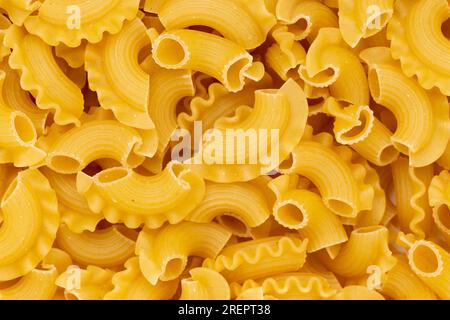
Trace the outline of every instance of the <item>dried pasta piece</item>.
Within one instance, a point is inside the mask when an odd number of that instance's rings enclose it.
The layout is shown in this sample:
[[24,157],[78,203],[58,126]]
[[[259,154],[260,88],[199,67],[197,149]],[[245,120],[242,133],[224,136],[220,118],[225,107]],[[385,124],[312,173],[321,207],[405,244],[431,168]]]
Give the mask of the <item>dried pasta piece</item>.
[[410,1],[403,0],[395,2],[395,12],[391,21],[388,26],[387,37],[391,42],[391,52],[394,59],[400,60],[403,72],[410,77],[417,76],[419,83],[426,89],[430,89],[437,86],[444,95],[450,95],[450,63],[448,57],[448,53],[450,50],[450,44],[448,38],[448,33],[444,35],[443,23],[449,18],[450,4],[444,0],[416,0]]
[[206,268],[194,268],[189,271],[191,278],[188,278],[181,280],[181,293],[180,300],[230,300],[230,288],[226,279],[219,273],[213,270]]
[[275,237],[270,237],[257,240],[253,240],[242,242],[232,245],[226,246],[216,258],[209,258],[205,259],[203,266],[214,270],[221,273],[229,282],[236,282],[241,283],[249,279],[267,277],[281,273],[298,271],[303,265],[306,259],[306,251],[308,240],[302,240],[292,235],[293,236]]
[[29,169],[19,173],[9,186],[2,198],[0,209],[2,213],[3,221],[0,226],[0,281],[8,281],[26,274],[35,268],[38,264],[49,252],[55,239],[60,217],[57,208],[57,199],[55,193],[50,186],[47,179],[36,169]]
[[102,300],[106,294],[113,289],[112,280],[114,273],[113,271],[95,266],[89,266],[85,269],[82,269],[75,265],[72,265],[56,279],[56,285],[65,289],[64,293],[66,300]]
[[131,257],[125,264],[125,270],[117,273],[113,276],[112,281],[114,288],[104,296],[104,300],[166,300],[170,299],[174,296],[178,286],[178,280],[164,281],[158,281],[156,285],[150,284],[144,276],[143,276],[139,266],[139,257]]
[[428,193],[429,204],[433,207],[433,218],[435,225],[448,242],[450,239],[450,212],[449,208],[450,204],[450,175],[448,171],[444,170],[437,176],[433,177],[429,186]]
[[58,201],[58,208],[61,215],[61,222],[65,224],[70,230],[76,233],[81,233],[84,231],[95,231],[97,224],[104,218],[101,214],[97,214],[91,211],[86,200],[82,195],[78,193],[76,186],[76,174],[61,174],[45,167],[40,168],[40,170],[46,177],[56,193]]
[[160,35],[153,42],[152,54],[155,61],[161,67],[169,69],[185,69],[199,71],[211,76],[218,80],[231,92],[237,92],[243,89],[246,77],[256,81],[260,79],[264,76],[264,65],[259,62],[253,62],[253,57],[244,49],[230,40],[211,34],[194,30],[175,30],[165,32]]
[[422,167],[432,163],[441,157],[449,141],[450,135],[447,125],[449,118],[449,104],[445,96],[437,90],[425,91],[415,80],[404,75],[397,63],[392,59],[388,48],[378,47],[363,50],[359,56],[369,65],[369,85],[372,96],[376,102],[388,108],[394,115],[397,121],[397,129],[391,139],[397,149],[408,156],[410,164],[415,167]]
[[87,42],[83,41],[78,47],[72,48],[62,43],[55,47],[55,55],[60,58],[64,59],[70,67],[74,68],[78,68],[82,67],[85,63],[85,53]]
[[37,106],[41,109],[48,110],[52,110],[55,114],[54,118],[55,122],[61,125],[74,124],[79,125],[79,119],[83,111],[84,105],[84,99],[80,89],[65,75],[59,67],[52,53],[51,47],[46,44],[38,37],[27,33],[24,29],[16,26],[12,26],[5,35],[4,44],[13,50],[9,59],[9,64],[12,69],[19,70],[21,74],[21,85],[23,89],[32,93],[36,100]]
[[136,245],[136,252],[139,257],[139,262],[142,273],[151,284],[156,285],[158,280],[167,281],[178,278],[186,268],[188,256],[199,256],[205,258],[215,258],[224,247],[231,235],[229,231],[220,225],[212,223],[202,224],[190,222],[182,222],[175,225],[168,225],[157,230],[143,230],[139,235]]
[[37,15],[28,17],[25,22],[25,26],[30,33],[38,36],[51,46],[58,46],[61,42],[70,47],[78,47],[83,39],[85,39],[92,44],[101,41],[105,32],[112,34],[118,33],[121,29],[125,20],[131,20],[137,15],[140,0],[115,0],[107,2],[100,0],[87,1],[81,0],[44,0],[40,7]]
[[269,217],[271,213],[269,207],[271,203],[270,196],[264,190],[266,182],[262,181],[253,181],[244,183],[223,184],[206,182],[206,195],[199,204],[186,218],[186,220],[201,223],[210,223],[213,219],[217,219],[219,223],[226,227],[236,235],[242,237],[248,237],[250,234],[250,228],[254,228],[264,223]]
[[15,25],[21,26],[28,17],[35,11],[40,7],[41,3],[40,1],[32,0],[0,0],[0,8],[6,11],[9,17]]
[[373,36],[382,30],[388,23],[392,17],[394,10],[394,0],[362,0],[355,3],[350,0],[339,0],[339,26],[344,39],[352,48],[356,47],[361,40]]
[[130,169],[119,167],[111,168],[103,171],[92,177],[79,171],[77,179],[77,189],[86,199],[91,210],[96,213],[102,213],[106,219],[112,223],[123,222],[128,228],[136,228],[144,222],[148,228],[159,228],[166,220],[173,224],[181,221],[199,204],[205,193],[204,181],[197,174],[175,162],[170,162],[161,173],[153,176],[144,176]]
[[392,174],[396,200],[397,218],[398,224],[401,230],[407,233],[412,233],[420,238],[424,238],[430,235],[433,222],[432,215],[432,211],[428,203],[428,196],[427,191],[433,176],[433,167],[431,166],[420,168],[409,167],[407,158],[401,157],[392,165]]
[[206,26],[218,31],[222,35],[226,38],[231,40],[246,49],[253,49],[261,45],[265,40],[270,29],[275,25],[276,21],[275,17],[268,11],[264,0],[258,0],[250,2],[243,0],[168,0],[158,7],[157,12],[161,22],[167,30],[181,29],[193,26]]
[[59,247],[70,255],[75,263],[82,266],[93,265],[104,268],[111,268],[123,265],[128,259],[134,255],[135,242],[124,234],[125,230],[119,226],[114,226],[104,229],[97,230],[93,232],[86,231],[79,234],[72,232],[66,225],[61,225],[57,233],[56,243]]
[[141,67],[139,63],[139,54],[142,49],[150,45],[150,39],[147,35],[145,26],[141,20],[137,18],[129,22],[125,22],[120,33],[112,35],[106,35],[99,44],[87,44],[85,56],[85,63],[88,74],[90,88],[97,92],[101,106],[108,110],[112,110],[116,118],[125,125],[141,129],[154,130],[154,123],[150,117],[148,108],[149,96],[150,76]]
[[367,287],[361,286],[347,286],[337,293],[335,297],[335,300],[385,300],[385,299],[381,294],[374,290],[368,289]]

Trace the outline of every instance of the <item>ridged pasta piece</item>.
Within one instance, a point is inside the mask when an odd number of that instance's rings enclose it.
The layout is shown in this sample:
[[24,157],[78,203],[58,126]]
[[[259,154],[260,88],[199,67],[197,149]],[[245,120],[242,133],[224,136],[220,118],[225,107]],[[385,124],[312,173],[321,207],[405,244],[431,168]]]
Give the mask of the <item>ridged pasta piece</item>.
[[253,287],[255,288],[251,288],[244,290],[237,295],[235,300],[245,300],[249,301],[258,300],[265,300],[263,288],[259,287]]
[[11,51],[10,48],[6,47],[3,42],[4,42],[4,38],[5,34],[10,27],[12,23],[11,22],[5,15],[1,14],[0,15],[0,62],[3,62],[4,58],[10,55]]
[[61,222],[65,224],[70,230],[76,233],[81,233],[84,231],[95,231],[97,224],[104,218],[101,214],[97,214],[91,211],[85,198],[78,193],[76,186],[76,174],[61,174],[44,167],[39,170],[45,175],[56,194],[58,201],[58,208],[61,215]]
[[308,239],[308,244],[307,251],[312,252],[348,241],[347,235],[338,217],[329,209],[324,204],[320,196],[315,193],[308,190],[302,190],[289,188],[290,184],[297,185],[298,176],[294,175],[283,175],[271,181],[269,185],[274,193],[277,195],[277,201],[274,205],[273,209],[273,213],[275,220],[286,228],[298,230],[299,234],[302,239]]
[[307,0],[278,0],[276,4],[276,16],[279,21],[288,26],[288,31],[294,34],[296,40],[308,39],[311,43],[315,39],[320,29],[328,27],[338,27],[338,19],[335,13],[325,5],[317,1]]
[[36,169],[29,169],[19,173],[10,185],[3,196],[1,203],[1,209],[3,221],[0,227],[0,281],[7,281],[24,275],[31,271],[49,252],[54,241],[59,224],[59,214],[57,206],[57,199],[55,193],[50,186],[47,179]]
[[209,258],[205,259],[203,266],[214,270],[221,273],[229,282],[236,282],[241,283],[245,280],[272,276],[280,273],[297,271],[304,265],[306,258],[306,251],[308,240],[302,240],[294,236],[279,236],[247,241],[225,247],[220,254],[215,258]]
[[[363,165],[356,163],[352,163],[354,155],[350,149],[344,146],[333,146],[333,136],[326,133],[322,133],[312,137],[312,129],[309,125],[302,141],[297,145],[291,154],[291,157],[280,165],[282,173],[296,173],[305,177],[312,181],[319,190],[325,204],[329,209],[339,216],[353,218],[357,216],[359,212],[372,209],[374,196],[374,187],[365,182],[367,170]],[[335,183],[328,183],[331,181]]]
[[444,237],[446,240],[450,242],[450,208],[449,210],[450,202],[450,175],[448,171],[444,170],[437,176],[433,177],[430,184],[428,191],[428,195],[429,203],[433,208],[433,217],[435,225]]
[[394,267],[396,260],[388,246],[388,230],[382,226],[372,226],[370,227],[357,228],[352,231],[348,242],[343,245],[338,254],[334,259],[329,258],[324,252],[320,252],[320,258],[327,268],[340,275],[347,278],[355,278],[367,275],[367,268],[372,265],[379,267],[383,274]]
[[83,111],[84,105],[84,99],[80,89],[65,75],[59,67],[52,53],[51,47],[44,43],[39,37],[29,34],[22,28],[16,26],[12,26],[5,35],[4,44],[13,50],[9,59],[9,64],[12,69],[19,70],[21,74],[21,85],[23,89],[32,93],[36,100],[37,106],[41,109],[48,110],[52,110],[55,114],[54,118],[55,122],[61,125],[74,124],[79,125],[79,119]]
[[344,39],[352,48],[356,47],[361,40],[372,36],[381,31],[388,23],[392,17],[394,10],[394,0],[361,0],[356,3],[350,0],[339,0],[339,26]]
[[[231,129],[233,133],[221,141],[211,141],[204,143],[202,151],[189,161],[193,170],[198,171],[206,180],[225,183],[251,180],[276,168],[281,161],[286,158],[298,143],[303,134],[308,114],[306,98],[302,89],[290,78],[279,90],[256,90],[255,95],[255,108],[244,107],[238,108],[234,117],[217,119],[214,128],[219,131],[213,131],[223,138],[227,136],[227,130]],[[247,144],[246,134],[253,132],[257,133],[259,141]],[[236,139],[239,146],[236,151],[228,154],[224,152],[227,148],[228,143],[235,143]],[[272,134],[270,130],[278,130],[278,139],[267,138]],[[251,156],[256,158],[255,164],[251,164]],[[277,148],[273,148],[273,143],[278,141]],[[259,134],[261,130],[265,131],[267,135]],[[199,159],[202,164],[197,165]],[[244,139],[244,143],[239,142]]]
[[0,8],[5,10],[12,22],[16,25],[21,26],[24,22],[29,16],[31,14],[39,8],[41,4],[40,1],[32,0],[0,0]]
[[61,225],[58,231],[56,242],[59,248],[70,254],[75,263],[82,266],[93,265],[104,268],[112,268],[118,266],[122,266],[128,259],[134,255],[135,242],[122,233],[120,226],[114,226],[104,229],[97,230],[93,232],[86,231],[80,234],[74,233],[66,225]]
[[115,275],[113,271],[95,266],[89,266],[85,269],[82,269],[75,265],[72,265],[56,279],[56,285],[64,289],[64,295],[67,300],[102,300],[107,293],[113,289],[112,278]]
[[394,146],[391,140],[393,134],[375,117],[373,112],[369,106],[362,106],[352,105],[344,107],[335,99],[331,97],[325,101],[323,108],[324,111],[335,118],[333,130],[337,142],[341,144],[348,145],[366,159],[371,162],[379,166],[384,166],[390,164],[398,158],[399,153]]
[[104,296],[104,300],[167,300],[173,298],[178,286],[178,280],[164,281],[158,281],[156,285],[153,285],[148,282],[142,274],[139,265],[139,257],[131,257],[125,264],[125,270],[117,273],[113,276],[112,281],[114,288]]
[[450,299],[450,255],[447,251],[431,241],[419,240],[412,244],[408,251],[408,258],[409,264],[413,272],[442,299]]
[[87,44],[86,40],[81,43],[79,47],[72,48],[62,43],[55,47],[55,56],[64,59],[68,65],[72,68],[78,68],[82,67],[85,63],[85,52]]
[[401,230],[407,233],[412,233],[420,238],[424,238],[430,235],[433,222],[432,215],[432,211],[428,203],[428,196],[427,191],[433,176],[433,165],[421,168],[416,168],[409,166],[407,158],[401,157],[392,164],[392,174],[395,193],[398,224]]
[[263,185],[263,180],[260,183],[253,181],[244,183],[223,184],[207,182],[205,196],[199,204],[186,218],[186,220],[201,223],[208,223],[217,218],[219,223],[226,227],[236,235],[242,237],[249,236],[250,232],[250,228],[254,228],[264,223],[269,217],[271,213],[269,207],[271,202],[266,192],[260,189]]
[[449,104],[445,96],[437,90],[425,91],[415,80],[404,75],[396,62],[391,58],[389,49],[381,47],[367,49],[361,52],[360,57],[369,65],[369,85],[372,96],[375,101],[389,109],[394,115],[397,121],[397,129],[391,139],[398,150],[403,153],[409,155],[409,161],[412,166],[417,167],[425,166],[434,162],[443,154],[450,137],[450,131],[447,127],[449,120]]
[[248,280],[238,287],[236,285],[234,294],[239,295],[247,290],[260,287],[262,290],[264,295],[272,297],[276,299],[289,300],[323,300],[332,299],[336,293],[336,289],[331,288],[326,280],[319,275],[308,273],[286,273],[259,280]]
[[267,73],[264,78],[257,82],[252,82],[246,85],[246,89],[236,93],[230,93],[221,83],[213,83],[205,88],[202,83],[203,78],[199,76],[196,80],[196,96],[190,101],[188,111],[179,113],[177,118],[177,122],[180,127],[194,134],[194,121],[201,121],[203,131],[213,128],[216,120],[222,117],[232,116],[238,107],[245,105],[254,105],[255,101],[255,95],[254,91],[260,89],[267,89],[273,84],[270,76]]
[[149,96],[150,76],[140,66],[138,58],[141,50],[150,45],[150,39],[147,35],[145,26],[141,20],[137,18],[129,22],[125,22],[120,33],[112,35],[106,35],[100,43],[86,45],[85,64],[88,75],[90,88],[97,92],[100,104],[105,109],[112,110],[117,119],[122,123],[129,126],[142,129],[154,130],[154,123],[150,117],[148,108]]
[[369,93],[367,79],[364,69],[357,55],[352,52],[342,38],[340,31],[336,28],[322,28],[309,49],[306,58],[306,64],[299,67],[300,78],[308,84],[320,88],[325,87],[329,87],[331,95],[337,99],[346,102],[357,105],[368,105],[369,101]]
[[175,225],[168,225],[157,230],[143,230],[139,235],[136,245],[136,253],[139,257],[139,262],[142,273],[151,284],[156,285],[158,280],[167,281],[178,278],[184,270],[187,264],[187,260],[189,256],[197,256],[205,258],[215,258],[223,248],[230,238],[231,234],[228,230],[217,224],[212,223],[202,224],[190,222],[182,222]]
[[403,72],[410,77],[417,76],[419,83],[426,89],[430,89],[437,86],[444,95],[450,95],[450,63],[448,57],[448,53],[450,50],[450,44],[447,36],[441,29],[442,24],[448,19],[450,10],[450,4],[444,0],[418,0],[408,1],[403,0],[395,2],[395,13],[391,21],[388,26],[387,38],[391,41],[391,51],[393,58],[400,60]]
[[6,73],[0,95],[5,105],[9,106],[11,109],[23,112],[33,123],[37,134],[41,135],[46,132],[46,124],[49,114],[48,110],[39,109],[32,100],[29,93],[21,88],[20,81],[20,76],[18,72],[11,69],[7,63],[0,64],[0,69]]
[[105,32],[112,34],[118,33],[121,29],[125,20],[131,20],[137,15],[140,0],[116,0],[105,2],[101,0],[86,1],[82,0],[44,0],[40,7],[37,15],[28,17],[25,22],[25,26],[29,32],[38,36],[51,46],[58,46],[61,42],[70,47],[78,47],[83,39],[85,39],[92,44],[101,41]]
[[186,97],[194,96],[195,89],[190,70],[169,70],[155,67],[151,74],[150,83],[150,91],[148,108],[152,121],[154,122],[159,142],[158,149],[158,153],[162,154],[166,149],[171,139],[173,133],[177,126],[177,114],[176,109],[179,101]]
[[45,163],[51,169],[59,173],[66,174],[74,174],[85,168],[90,162],[100,159],[106,158],[115,160],[125,167],[135,168],[143,162],[146,155],[157,145],[157,141],[153,139],[151,134],[148,138],[144,132],[135,130],[135,129],[122,124],[113,118],[112,114],[99,108],[92,108],[89,115],[84,114],[82,118],[82,125],[78,127],[61,127],[56,125],[52,125],[49,130],[47,135],[39,140],[38,145],[47,151],[47,157]]
[[275,17],[267,10],[264,0],[258,0],[250,2],[242,0],[167,0],[157,9],[158,15],[162,23],[167,30],[181,29],[193,26],[206,26],[218,31],[222,35],[226,38],[231,40],[246,49],[253,49],[261,45],[265,40],[270,29],[275,25],[276,21]]
[[253,57],[241,47],[230,40],[211,34],[194,30],[175,30],[173,31],[166,31],[154,40],[152,52],[153,58],[158,65],[164,68],[171,69],[182,69],[199,71],[211,76],[218,80],[231,92],[237,92],[243,89],[246,77],[256,81],[261,79],[264,75],[264,67],[262,63],[258,62],[253,62]]
[[77,189],[86,199],[91,210],[96,213],[102,213],[109,222],[114,223],[123,222],[128,228],[136,228],[144,222],[148,228],[158,228],[166,221],[172,223],[178,223],[186,217],[203,199],[205,192],[204,181],[197,174],[175,162],[170,162],[161,173],[153,176],[143,176],[130,169],[119,167],[109,169],[102,171],[93,177],[88,176],[82,172],[78,172],[77,183]]
[[337,293],[335,297],[335,300],[385,300],[385,299],[381,294],[374,290],[368,289],[367,287],[363,286],[347,286]]
[[328,283],[331,288],[338,290],[342,289],[341,285],[335,274],[327,269],[320,261],[317,257],[310,255],[307,260],[303,266],[300,270],[300,272],[305,273],[309,273],[318,275],[324,278]]
[[58,274],[57,270],[54,266],[48,269],[35,268],[25,275],[12,285],[4,288],[2,283],[0,281],[0,300],[48,300],[52,299],[57,288],[54,281],[58,278]]
[[394,255],[397,259],[397,263],[385,276],[382,282],[382,286],[381,290],[382,294],[396,300],[436,300],[436,296],[431,289],[426,286],[410,269],[407,259],[402,255],[396,254],[398,255]]
[[191,278],[181,279],[181,293],[180,300],[230,300],[230,288],[226,279],[219,273],[213,270],[206,268],[194,268],[189,271]]

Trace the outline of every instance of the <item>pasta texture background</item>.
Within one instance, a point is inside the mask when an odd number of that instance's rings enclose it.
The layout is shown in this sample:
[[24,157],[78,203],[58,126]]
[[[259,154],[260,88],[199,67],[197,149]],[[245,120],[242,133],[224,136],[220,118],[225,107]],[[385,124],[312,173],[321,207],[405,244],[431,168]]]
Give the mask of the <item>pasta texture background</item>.
[[0,0],[0,300],[439,300],[450,300],[450,1],[441,0]]

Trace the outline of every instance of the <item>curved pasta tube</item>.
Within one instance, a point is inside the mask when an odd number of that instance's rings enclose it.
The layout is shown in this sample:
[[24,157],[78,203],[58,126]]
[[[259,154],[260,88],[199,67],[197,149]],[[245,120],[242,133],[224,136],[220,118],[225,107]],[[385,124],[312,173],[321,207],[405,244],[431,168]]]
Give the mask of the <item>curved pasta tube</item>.
[[25,167],[35,165],[42,161],[46,157],[46,153],[36,146],[37,134],[32,122],[23,112],[10,109],[0,104],[0,163],[12,163],[18,167]]
[[[227,182],[248,181],[272,170],[278,166],[281,161],[288,157],[303,135],[308,115],[306,98],[302,89],[290,78],[279,90],[259,90],[255,92],[255,105],[253,109],[246,107],[237,109],[235,116],[230,118],[221,118],[216,121],[212,135],[208,132],[203,136],[205,142],[200,153],[188,161],[193,169],[201,174],[205,179],[217,182]],[[236,147],[229,152],[230,145]]]
[[136,228],[144,222],[148,228],[158,228],[166,221],[172,223],[178,223],[186,217],[201,201],[205,193],[205,187],[203,179],[190,170],[185,168],[180,163],[170,162],[162,172],[154,176],[143,176],[130,169],[118,167],[105,170],[92,177],[80,172],[77,179],[77,189],[86,199],[91,210],[96,213],[102,213],[109,222],[114,223],[123,222],[128,228]]
[[6,11],[9,17],[14,24],[21,26],[24,22],[29,16],[29,15],[35,11],[39,8],[41,4],[39,1],[31,0],[0,0],[0,8]]
[[5,63],[0,65],[0,68],[5,72],[5,76],[0,96],[2,97],[4,104],[15,110],[25,113],[32,122],[38,135],[43,135],[46,131],[46,122],[50,111],[39,109],[32,100],[28,92],[22,89],[20,83],[20,76],[17,71],[13,70]]
[[373,36],[382,30],[389,23],[394,11],[394,0],[363,0],[356,3],[350,0],[339,0],[339,26],[344,39],[352,48],[356,47],[361,40]]
[[295,40],[309,39],[307,40],[311,42],[315,39],[320,29],[328,27],[338,27],[338,18],[332,10],[320,2],[308,0],[278,0],[276,4],[276,15],[279,21],[288,26],[288,31],[295,35]]
[[81,91],[62,71],[57,64],[52,54],[51,47],[46,44],[39,38],[33,35],[27,34],[25,30],[16,26],[12,26],[5,35],[4,44],[13,50],[9,59],[9,63],[12,69],[20,70],[21,74],[21,86],[26,90],[31,92],[36,99],[37,106],[41,109],[52,109],[55,113],[54,121],[60,125],[73,124],[79,125],[79,119],[83,111],[84,105],[84,100]]
[[415,167],[421,167],[433,163],[443,154],[450,137],[450,131],[447,126],[449,119],[449,105],[445,96],[441,94],[436,90],[426,91],[412,78],[405,76],[396,62],[391,58],[389,49],[381,47],[367,49],[361,52],[360,56],[369,65],[369,86],[373,97],[376,102],[388,108],[394,115],[397,120],[397,129],[391,139],[398,150],[403,153],[409,155],[410,164]]
[[435,225],[437,228],[448,241],[450,241],[450,208],[449,210],[450,202],[450,175],[448,171],[444,170],[437,176],[433,177],[430,184],[428,191],[429,204],[433,207],[433,217]]
[[433,177],[433,165],[421,168],[414,168],[409,166],[406,158],[402,157],[392,164],[392,172],[396,203],[398,224],[401,230],[407,233],[412,233],[420,238],[425,238],[430,234],[433,222],[432,215],[432,211],[428,203],[428,198],[427,189]]
[[1,202],[1,209],[3,221],[0,227],[0,281],[7,281],[27,274],[47,255],[51,248],[59,225],[59,215],[56,196],[45,177],[38,171],[34,169],[29,169],[19,173],[10,185],[5,193]]
[[166,281],[158,281],[156,285],[151,285],[142,274],[139,265],[139,257],[132,257],[125,264],[125,270],[117,273],[113,276],[112,281],[114,288],[104,296],[104,300],[165,300],[170,299],[175,295],[178,285],[178,280]]
[[75,263],[82,265],[95,265],[104,268],[110,268],[123,265],[128,259],[134,255],[135,242],[126,236],[121,232],[120,227],[115,226],[91,232],[86,231],[80,234],[75,233],[69,230],[68,226],[61,225],[58,231],[56,242],[59,248],[70,254]]
[[288,183],[292,183],[290,179],[298,180],[297,176],[292,177],[285,175],[271,181],[269,185],[277,195],[277,201],[273,208],[273,214],[277,222],[288,228],[298,230],[299,234],[302,239],[308,239],[308,252],[314,252],[324,248],[330,247],[347,241],[347,236],[340,220],[332,211],[325,206],[320,196],[315,193],[308,190],[284,189]]
[[61,58],[72,68],[81,68],[85,63],[85,53],[87,42],[83,41],[78,47],[73,48],[69,47],[62,43],[55,47],[55,56]]
[[229,282],[236,282],[240,283],[248,279],[272,276],[280,273],[297,271],[304,265],[306,258],[306,251],[308,240],[303,241],[297,237],[291,236],[279,236],[247,241],[225,247],[220,254],[215,258],[208,258],[204,260],[203,267],[209,268],[221,273]]
[[348,242],[343,245],[338,254],[334,259],[329,258],[328,255],[321,252],[320,257],[321,261],[332,271],[344,277],[351,278],[361,277],[365,275],[368,267],[372,265],[379,267],[383,274],[393,268],[396,262],[388,246],[388,231],[385,227],[379,226],[373,226],[354,229],[351,234]]
[[189,271],[191,278],[181,279],[181,293],[180,300],[230,300],[230,288],[226,279],[219,273],[213,270],[205,268],[194,268]]
[[45,162],[47,166],[58,173],[69,174],[73,174],[78,172],[85,168],[91,162],[99,159],[108,158],[116,160],[122,165],[126,167],[136,167],[144,161],[144,157],[147,153],[149,146],[153,145],[155,141],[151,137],[141,136],[140,132],[130,127],[126,126],[115,120],[103,119],[96,119],[94,114],[94,118],[86,119],[80,127],[66,128],[59,127],[54,125],[49,130],[48,135],[40,139],[38,145],[47,150],[47,157]]
[[167,30],[181,29],[193,26],[206,26],[215,29],[226,38],[231,40],[246,49],[253,49],[261,45],[265,40],[270,29],[275,25],[276,21],[275,17],[267,10],[264,0],[258,0],[250,2],[243,0],[170,0],[164,2],[157,10],[159,19]]
[[[187,130],[194,135],[194,121],[201,121],[203,130],[213,129],[215,121],[222,117],[232,116],[238,107],[244,105],[254,105],[255,101],[255,90],[268,88],[273,84],[270,76],[267,73],[264,78],[257,82],[252,82],[246,85],[246,89],[236,93],[231,93],[221,84],[217,83],[213,83],[204,88],[201,82],[202,78],[199,78],[196,84],[197,91],[196,96],[190,101],[189,105],[188,112],[182,112],[178,115],[177,122],[180,127]],[[203,95],[198,92],[203,89],[205,92]]]
[[231,237],[231,233],[226,229],[216,224],[211,223],[207,224],[202,224],[190,222],[182,222],[175,225],[168,225],[157,230],[145,230],[140,232],[136,245],[136,253],[139,257],[139,262],[141,270],[146,279],[153,285],[157,284],[158,280],[167,281],[178,278],[184,270],[187,264],[188,257],[192,255],[199,256],[205,258],[213,258],[217,256]]
[[431,289],[426,286],[410,269],[407,259],[402,255],[394,255],[397,259],[397,263],[385,276],[382,282],[381,292],[385,295],[396,300],[436,300],[436,296]]
[[[359,212],[372,209],[374,196],[374,188],[364,181],[368,170],[360,164],[352,163],[353,157],[351,150],[346,147],[342,146],[337,147],[333,146],[332,137],[324,133],[313,137],[311,141],[306,139],[299,143],[292,153],[290,159],[280,165],[283,173],[296,173],[305,177],[312,181],[319,190],[327,207],[336,214],[340,216],[353,218],[357,216]],[[335,181],[332,184],[328,181]],[[312,130],[309,126],[308,131]]]
[[418,0],[408,1],[403,0],[395,2],[395,8],[394,15],[388,26],[387,37],[391,42],[391,52],[394,59],[400,60],[403,72],[409,77],[417,76],[419,83],[426,89],[430,89],[437,86],[444,95],[450,95],[450,63],[448,57],[448,53],[450,49],[450,43],[447,37],[441,29],[442,24],[448,19],[450,10],[450,4],[444,0]]
[[249,228],[254,228],[264,223],[270,216],[269,202],[263,190],[259,189],[260,186],[254,182],[226,184],[211,183],[207,181],[205,197],[199,204],[186,218],[186,220],[201,223],[207,223],[217,218],[220,223],[238,236],[248,236],[250,231]]
[[150,79],[150,88],[149,103],[148,107],[150,116],[154,123],[157,133],[159,139],[158,152],[163,153],[166,149],[170,141],[172,135],[177,126],[177,115],[176,110],[178,102],[183,98],[189,96],[194,96],[195,92],[195,88],[192,79],[191,71],[185,70],[170,70],[159,68],[155,69]]
[[67,300],[102,300],[107,293],[113,289],[112,278],[114,276],[114,272],[110,270],[101,268],[94,266],[87,266],[86,270],[74,265],[72,265],[56,279],[56,285],[64,289],[64,295]]
[[158,65],[164,68],[171,69],[182,69],[199,71],[211,76],[218,80],[231,92],[237,92],[243,89],[246,77],[254,80],[258,80],[262,78],[264,74],[264,66],[259,62],[253,63],[253,57],[241,47],[230,40],[211,34],[194,30],[176,30],[174,31],[166,31],[153,41],[153,48],[152,50],[153,58]]
[[85,65],[88,73],[89,85],[92,90],[96,91],[100,103],[103,108],[112,110],[117,119],[122,123],[129,126],[142,129],[154,130],[154,123],[150,117],[148,108],[150,76],[140,67],[138,57],[141,50],[145,47],[150,45],[150,39],[147,35],[145,26],[141,20],[137,18],[132,21],[125,23],[120,33],[112,35],[106,35],[100,44],[87,44],[85,58]]
[[331,287],[325,279],[319,275],[308,273],[289,273],[277,275],[260,280],[246,280],[238,289],[237,287],[234,293],[238,296],[247,290],[260,287],[262,290],[264,296],[277,299],[288,300],[325,300],[333,298],[337,291]]
[[408,251],[408,258],[409,264],[413,272],[442,299],[450,299],[450,255],[447,251],[431,241],[419,240],[412,244]]
[[337,293],[335,297],[335,300],[385,300],[385,299],[381,294],[374,290],[368,289],[367,287],[361,286],[347,286]]
[[300,66],[299,70],[300,78],[310,85],[321,88],[324,87],[329,87],[331,95],[337,99],[346,102],[357,105],[368,105],[369,101],[369,91],[366,74],[358,56],[353,53],[348,47],[342,38],[340,31],[336,28],[322,28],[307,53],[305,65]]
[[0,300],[49,300],[53,298],[57,288],[54,281],[58,278],[58,274],[57,270],[54,266],[48,269],[43,269],[37,268],[32,270],[11,286],[2,289],[2,285],[0,282]]
[[89,1],[79,0],[44,0],[40,7],[37,15],[28,17],[25,22],[25,26],[29,32],[38,36],[51,46],[58,46],[61,42],[70,47],[78,47],[84,38],[91,43],[96,43],[102,40],[104,33],[116,34],[121,30],[124,20],[131,20],[136,16],[139,6],[139,0],[115,0],[107,2],[100,0]]
[[56,194],[58,201],[58,206],[61,216],[61,222],[65,224],[70,230],[76,233],[81,233],[86,230],[91,231],[95,231],[96,226],[104,217],[100,214],[96,214],[90,210],[86,199],[79,194],[76,187],[76,174],[60,174],[43,166],[40,171],[45,175]]

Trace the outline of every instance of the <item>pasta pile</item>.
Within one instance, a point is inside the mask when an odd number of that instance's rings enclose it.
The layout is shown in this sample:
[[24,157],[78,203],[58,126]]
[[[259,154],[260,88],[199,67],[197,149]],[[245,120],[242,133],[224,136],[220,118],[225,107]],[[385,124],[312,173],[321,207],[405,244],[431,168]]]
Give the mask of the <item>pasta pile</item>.
[[450,299],[450,0],[71,0],[0,0],[0,299],[412,299]]

